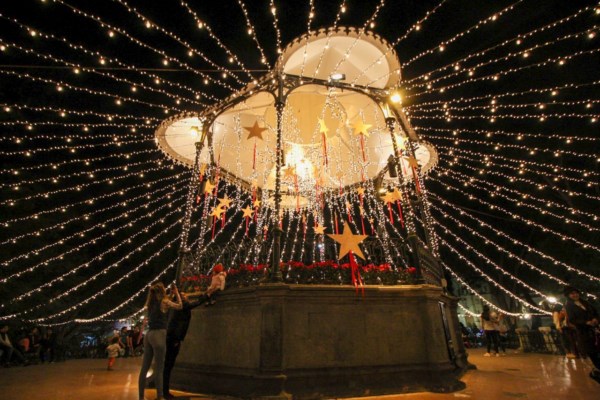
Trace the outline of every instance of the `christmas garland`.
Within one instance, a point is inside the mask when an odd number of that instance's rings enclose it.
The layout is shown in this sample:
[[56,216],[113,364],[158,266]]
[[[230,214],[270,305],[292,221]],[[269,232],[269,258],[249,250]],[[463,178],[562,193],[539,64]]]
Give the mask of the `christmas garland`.
[[[286,262],[280,264],[284,282],[290,284],[351,285],[351,267],[349,263],[340,264],[334,261],[323,261],[310,264],[305,264],[301,262]],[[367,264],[358,266],[362,280],[367,285],[397,285],[414,283],[416,270],[414,267],[394,269],[390,264]],[[257,285],[262,278],[266,276],[270,267],[268,264],[242,264],[237,268],[230,268],[227,272],[227,288],[245,287]],[[182,276],[181,280],[184,290],[189,291],[205,290],[211,279],[208,274]]]

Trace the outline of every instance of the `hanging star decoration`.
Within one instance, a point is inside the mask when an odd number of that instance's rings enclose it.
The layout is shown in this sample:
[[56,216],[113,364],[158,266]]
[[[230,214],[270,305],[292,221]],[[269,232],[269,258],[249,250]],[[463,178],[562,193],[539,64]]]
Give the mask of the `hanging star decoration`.
[[382,200],[387,204],[392,203],[396,200],[394,200],[394,196],[393,192],[387,192],[382,196]]
[[261,203],[261,201],[260,200],[256,200],[253,202],[253,206],[257,208],[260,207]]
[[258,122],[259,121],[255,121],[254,125],[250,127],[242,127],[245,129],[249,132],[247,139],[250,140],[253,136],[262,140],[262,136],[263,132],[268,129],[265,127],[259,127]]
[[369,132],[367,131],[373,126],[370,124],[365,124],[362,119],[359,119],[354,125],[354,131],[355,135],[362,135],[367,137],[369,136]]
[[317,234],[325,234],[325,227],[318,224],[317,223],[314,227],[314,233]]
[[220,205],[218,205],[218,206],[214,208],[210,215],[215,217],[218,218],[225,212],[225,209]]
[[243,217],[247,217],[252,218],[254,212],[250,206],[248,206],[242,209],[243,213]]
[[212,184],[210,180],[207,180],[205,184],[204,191],[204,193],[211,194],[215,187],[216,186]]
[[410,156],[412,157],[407,157],[405,158],[410,166],[414,168],[418,168],[419,167],[418,162],[415,157]]
[[324,119],[318,119],[319,127],[319,132],[324,134],[328,135],[329,129],[326,125]]
[[218,198],[219,202],[219,207],[223,207],[228,208],[230,205],[232,201],[231,198],[230,200],[226,194],[223,198]]
[[296,175],[296,170],[294,166],[286,166],[284,170],[284,178],[290,178],[293,180]]
[[360,195],[364,195],[365,191],[366,190],[362,187],[360,187],[356,189],[357,194]]
[[347,222],[344,222],[343,234],[326,234],[337,242],[341,244],[338,259],[342,258],[351,251],[357,256],[365,260],[364,254],[362,252],[358,244],[368,237],[368,235],[353,235]]
[[392,198],[395,202],[396,201],[402,200],[402,193],[398,190],[397,186],[391,193],[392,194]]

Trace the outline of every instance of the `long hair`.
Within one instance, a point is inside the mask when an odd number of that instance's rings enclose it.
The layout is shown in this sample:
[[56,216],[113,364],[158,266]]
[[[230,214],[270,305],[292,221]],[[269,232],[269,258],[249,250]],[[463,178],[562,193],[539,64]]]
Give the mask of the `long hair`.
[[148,309],[150,309],[160,305],[162,301],[166,294],[166,292],[163,282],[153,282],[150,287],[146,301],[145,306]]
[[490,319],[490,311],[489,306],[484,306],[483,309],[483,314],[482,312],[481,317],[485,320],[489,321]]

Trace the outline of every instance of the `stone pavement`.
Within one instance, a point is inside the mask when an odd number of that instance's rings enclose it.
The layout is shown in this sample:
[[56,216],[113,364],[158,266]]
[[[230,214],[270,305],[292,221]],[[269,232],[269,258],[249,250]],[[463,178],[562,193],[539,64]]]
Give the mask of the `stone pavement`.
[[[543,400],[578,399],[585,400],[600,399],[600,385],[587,377],[592,365],[586,360],[568,360],[560,356],[536,354],[515,354],[511,352],[505,357],[484,358],[482,349],[470,351],[470,359],[479,369],[470,371],[461,379],[466,383],[466,389],[459,392],[444,394],[420,393],[377,397],[388,400],[405,400],[482,399],[486,400],[505,399],[538,399]],[[137,377],[141,358],[117,359],[114,371],[106,371],[106,359],[71,360],[61,363],[0,369],[0,399],[5,400],[137,400]],[[185,394],[180,392],[175,392],[179,400],[211,400],[211,396]],[[155,391],[146,390],[146,399],[155,399]]]

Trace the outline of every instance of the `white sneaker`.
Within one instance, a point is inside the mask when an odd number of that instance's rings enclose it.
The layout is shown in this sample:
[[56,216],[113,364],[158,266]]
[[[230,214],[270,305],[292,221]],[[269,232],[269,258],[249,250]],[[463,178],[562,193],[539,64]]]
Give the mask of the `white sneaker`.
[[483,355],[486,357],[491,357],[491,354],[488,352]]

